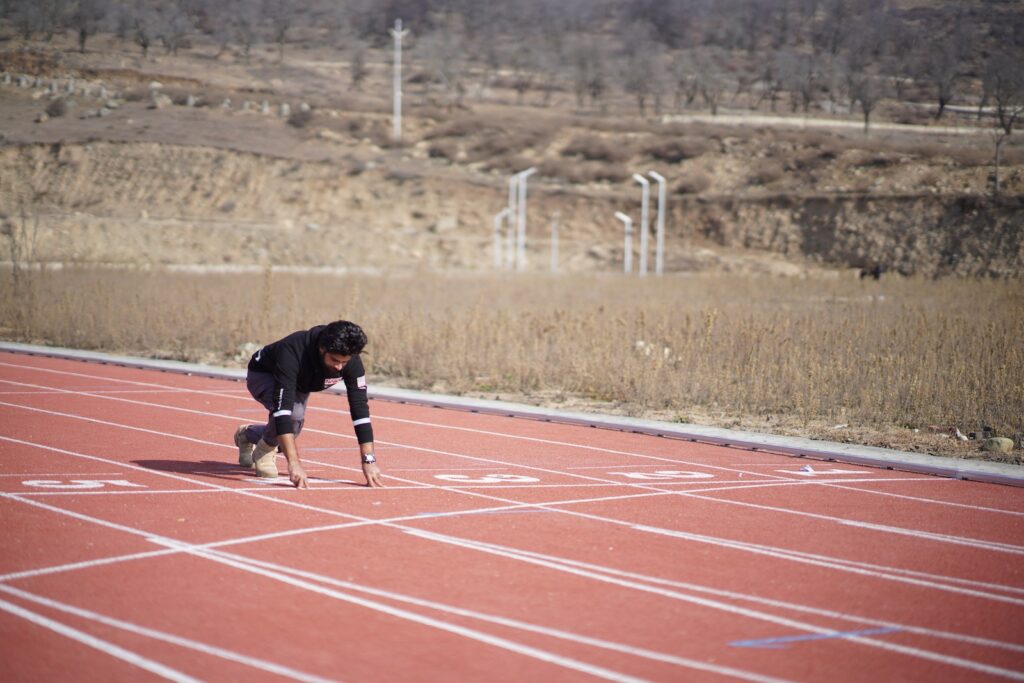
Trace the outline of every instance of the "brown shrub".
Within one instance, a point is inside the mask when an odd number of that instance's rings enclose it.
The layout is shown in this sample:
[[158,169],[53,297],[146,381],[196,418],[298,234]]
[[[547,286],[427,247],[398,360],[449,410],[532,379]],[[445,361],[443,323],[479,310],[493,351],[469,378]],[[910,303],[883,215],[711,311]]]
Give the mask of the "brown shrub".
[[711,144],[701,138],[676,138],[678,139],[660,140],[645,147],[644,153],[656,160],[668,163],[678,163],[685,160],[699,157],[711,150]]
[[45,110],[47,115],[53,118],[64,116],[67,112],[67,101],[63,98],[59,98],[53,100],[48,103]]
[[292,112],[287,120],[288,125],[299,129],[304,128],[313,120],[313,113],[311,110],[307,111],[297,110]]
[[466,137],[471,135],[480,134],[487,132],[494,132],[488,125],[479,119],[466,117],[445,123],[434,128],[426,132],[423,136],[423,140],[432,140],[442,138]]
[[630,156],[622,146],[616,145],[605,139],[594,135],[577,135],[561,151],[561,156],[572,157],[578,157],[592,161],[612,162],[621,163]]
[[757,160],[751,165],[750,170],[747,176],[747,182],[751,185],[768,185],[782,178],[785,172],[782,164],[779,160],[771,158]]
[[436,141],[428,147],[428,156],[432,158],[443,158],[454,162],[458,156],[458,146],[452,141]]
[[695,194],[699,194],[710,188],[711,184],[710,178],[704,173],[693,171],[683,174],[673,186],[672,192],[678,195]]
[[620,164],[609,164],[598,162],[561,159],[549,159],[541,163],[538,168],[541,175],[551,178],[558,178],[574,184],[584,184],[596,182],[621,183],[629,179],[630,173]]

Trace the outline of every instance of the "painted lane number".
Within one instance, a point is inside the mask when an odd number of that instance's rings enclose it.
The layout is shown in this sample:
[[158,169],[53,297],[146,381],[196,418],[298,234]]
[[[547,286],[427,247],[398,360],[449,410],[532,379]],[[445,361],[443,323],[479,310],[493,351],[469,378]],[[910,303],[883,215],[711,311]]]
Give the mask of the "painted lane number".
[[713,478],[714,474],[699,472],[693,472],[669,470],[661,470],[652,472],[609,472],[608,474],[612,476],[623,476],[631,479],[646,480],[662,480],[685,479],[702,479]]
[[103,488],[107,486],[127,488],[147,488],[146,486],[123,480],[24,480],[23,485],[36,488],[65,489],[92,489]]
[[471,477],[467,475],[453,474],[443,474],[439,475],[435,475],[435,479],[460,483],[533,483],[541,481],[536,478],[522,475],[506,474],[490,474],[479,477]]

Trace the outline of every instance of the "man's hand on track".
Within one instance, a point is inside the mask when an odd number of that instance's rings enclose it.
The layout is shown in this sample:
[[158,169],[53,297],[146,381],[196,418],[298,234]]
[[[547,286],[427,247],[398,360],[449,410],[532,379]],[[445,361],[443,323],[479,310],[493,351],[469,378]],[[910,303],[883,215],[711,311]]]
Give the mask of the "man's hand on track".
[[379,468],[376,463],[363,463],[362,468],[366,481],[366,485],[369,487],[383,487],[381,474]]
[[289,479],[296,488],[308,489],[307,476],[301,463],[289,463],[288,468]]

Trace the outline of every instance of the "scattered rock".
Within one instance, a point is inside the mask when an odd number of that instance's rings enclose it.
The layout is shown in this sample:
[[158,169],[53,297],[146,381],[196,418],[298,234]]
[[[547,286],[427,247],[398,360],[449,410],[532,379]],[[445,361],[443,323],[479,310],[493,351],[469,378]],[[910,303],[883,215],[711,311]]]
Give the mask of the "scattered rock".
[[270,106],[268,101],[264,100],[260,106],[260,113],[267,116],[270,112]]
[[196,97],[189,93],[185,101],[185,107],[192,107],[196,106],[197,102]]
[[985,440],[981,448],[982,451],[989,452],[1008,453],[1012,451],[1014,447],[1014,443],[1012,439],[1001,437],[992,437]]
[[309,104],[305,102],[300,102],[299,107],[299,111],[304,112],[310,112],[311,108]]
[[159,93],[154,90],[152,93],[151,101],[148,107],[150,109],[161,109],[172,105],[173,102],[169,96]]
[[458,219],[454,216],[445,216],[441,218],[429,228],[431,232],[437,233],[450,231],[456,229],[458,226]]
[[290,107],[288,103],[281,103],[279,109],[279,116],[286,118],[290,116],[291,112]]
[[35,123],[42,123],[48,121],[50,117],[46,112],[40,112],[35,119]]
[[157,81],[151,81],[148,86],[150,90],[158,90],[163,88],[163,84]]
[[222,101],[221,106],[221,108],[226,110],[230,110],[232,107],[232,103],[230,98],[226,98]]

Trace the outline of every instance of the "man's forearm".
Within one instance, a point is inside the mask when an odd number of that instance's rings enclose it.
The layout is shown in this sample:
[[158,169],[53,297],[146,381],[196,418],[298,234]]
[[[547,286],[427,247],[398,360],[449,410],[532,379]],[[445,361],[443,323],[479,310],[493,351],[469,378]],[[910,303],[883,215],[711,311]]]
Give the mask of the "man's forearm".
[[278,445],[288,461],[289,465],[293,465],[299,463],[299,458],[298,451],[294,434],[278,434]]

